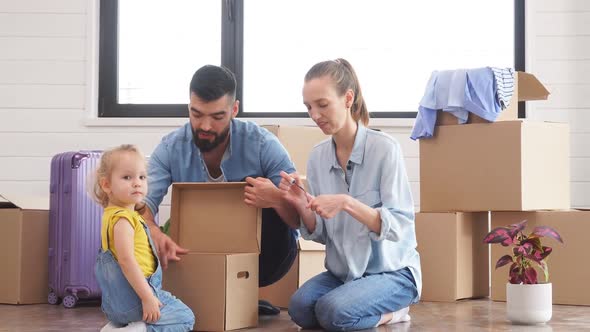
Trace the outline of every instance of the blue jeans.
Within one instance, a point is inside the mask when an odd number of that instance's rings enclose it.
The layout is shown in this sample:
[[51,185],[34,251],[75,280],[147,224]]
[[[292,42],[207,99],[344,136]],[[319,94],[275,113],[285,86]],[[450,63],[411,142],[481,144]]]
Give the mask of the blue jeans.
[[345,283],[329,272],[324,272],[307,281],[292,297],[289,306],[289,314],[294,322],[304,329],[321,328],[330,331],[346,331],[366,329],[375,327],[380,320],[382,315],[402,309],[418,301],[418,293],[413,276],[407,267],[394,272],[370,275]]
[[[131,286],[124,275],[118,263],[113,256],[110,250],[100,250],[95,267],[95,273],[102,292],[102,310],[110,321],[117,325],[123,326],[135,321],[142,321],[143,311],[141,300]],[[195,322],[195,317],[192,311],[181,301],[168,292],[162,289],[162,271],[158,260],[155,272],[146,279],[155,294],[163,305],[160,309],[160,319],[154,323],[146,323],[147,331],[156,332],[182,332],[192,330]],[[148,229],[144,224],[153,252],[154,245]]]

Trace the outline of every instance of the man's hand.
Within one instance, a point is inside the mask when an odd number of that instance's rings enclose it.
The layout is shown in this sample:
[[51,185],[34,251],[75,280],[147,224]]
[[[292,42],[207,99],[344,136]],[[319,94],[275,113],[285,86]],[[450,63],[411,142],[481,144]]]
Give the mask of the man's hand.
[[166,269],[170,260],[175,261],[179,261],[181,258],[177,255],[182,255],[187,254],[189,250],[182,248],[175,243],[172,239],[165,234],[155,225],[150,225],[150,230],[153,240],[155,244],[159,259],[163,269]]
[[267,208],[280,206],[282,195],[280,190],[276,187],[272,181],[266,178],[260,177],[254,178],[248,177],[245,179],[248,184],[245,188],[245,198],[244,200],[246,204],[259,208]]

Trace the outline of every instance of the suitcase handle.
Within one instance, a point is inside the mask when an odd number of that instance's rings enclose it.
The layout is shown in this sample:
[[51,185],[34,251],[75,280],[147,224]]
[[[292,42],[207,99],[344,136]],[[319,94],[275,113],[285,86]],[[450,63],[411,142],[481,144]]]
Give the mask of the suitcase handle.
[[83,160],[89,157],[89,154],[87,153],[79,152],[75,154],[74,154],[72,158],[71,168],[74,169],[75,169],[79,168]]

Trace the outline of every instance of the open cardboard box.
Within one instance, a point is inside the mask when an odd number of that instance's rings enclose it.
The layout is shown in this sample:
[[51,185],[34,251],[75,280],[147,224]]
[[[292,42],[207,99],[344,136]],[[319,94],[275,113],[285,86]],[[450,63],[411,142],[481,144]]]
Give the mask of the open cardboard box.
[[49,202],[48,197],[41,197],[10,195],[2,193],[0,197],[0,258],[2,265],[0,272],[0,303],[11,304],[24,304],[47,303],[48,289],[48,252]]
[[164,273],[163,280],[163,287],[179,298],[192,309],[196,316],[196,331],[223,331],[258,326],[258,277],[259,267],[258,256],[260,251],[261,227],[261,210],[247,206],[244,202],[244,183],[173,183],[172,190],[170,236],[179,246],[190,250],[188,254],[183,256],[179,262],[172,262]]
[[[524,72],[515,72],[514,83],[514,90],[509,107],[502,111],[496,120],[497,121],[503,121],[518,120],[518,101],[545,100],[548,98],[549,92],[543,84],[532,74]],[[458,119],[450,113],[439,110],[437,116],[437,125],[454,125],[458,124]],[[468,122],[466,123],[488,123],[490,122],[472,113],[469,113]]]

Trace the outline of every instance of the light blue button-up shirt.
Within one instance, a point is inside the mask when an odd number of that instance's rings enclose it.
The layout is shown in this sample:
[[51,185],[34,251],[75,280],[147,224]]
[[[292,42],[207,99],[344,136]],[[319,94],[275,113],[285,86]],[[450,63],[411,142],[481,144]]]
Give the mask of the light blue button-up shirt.
[[[221,163],[221,168],[224,178],[229,182],[243,181],[247,176],[269,178],[276,186],[281,181],[280,171],[291,173],[296,171],[285,148],[281,145],[276,136],[252,122],[233,119],[230,125],[230,142],[229,147]],[[148,193],[144,201],[155,215],[159,206],[168,189],[173,182],[208,182],[207,170],[200,151],[194,143],[192,129],[189,122],[182,127],[165,136],[150,157],[148,168]]]
[[353,170],[349,186],[345,180],[345,173],[337,161],[335,146],[331,138],[315,146],[310,155],[307,168],[307,176],[310,193],[314,195],[333,194],[348,194],[369,206],[377,209],[381,217],[381,233],[377,234],[342,210],[332,219],[323,219],[316,214],[316,227],[314,233],[310,233],[302,222],[300,229],[303,238],[326,244],[326,256],[325,265],[328,270],[344,282],[352,281],[365,275],[396,271],[408,266],[414,277],[419,293],[421,293],[421,274],[419,254],[416,249],[415,220],[413,201],[401,149],[399,143],[387,134],[368,129],[359,124],[350,160]]

